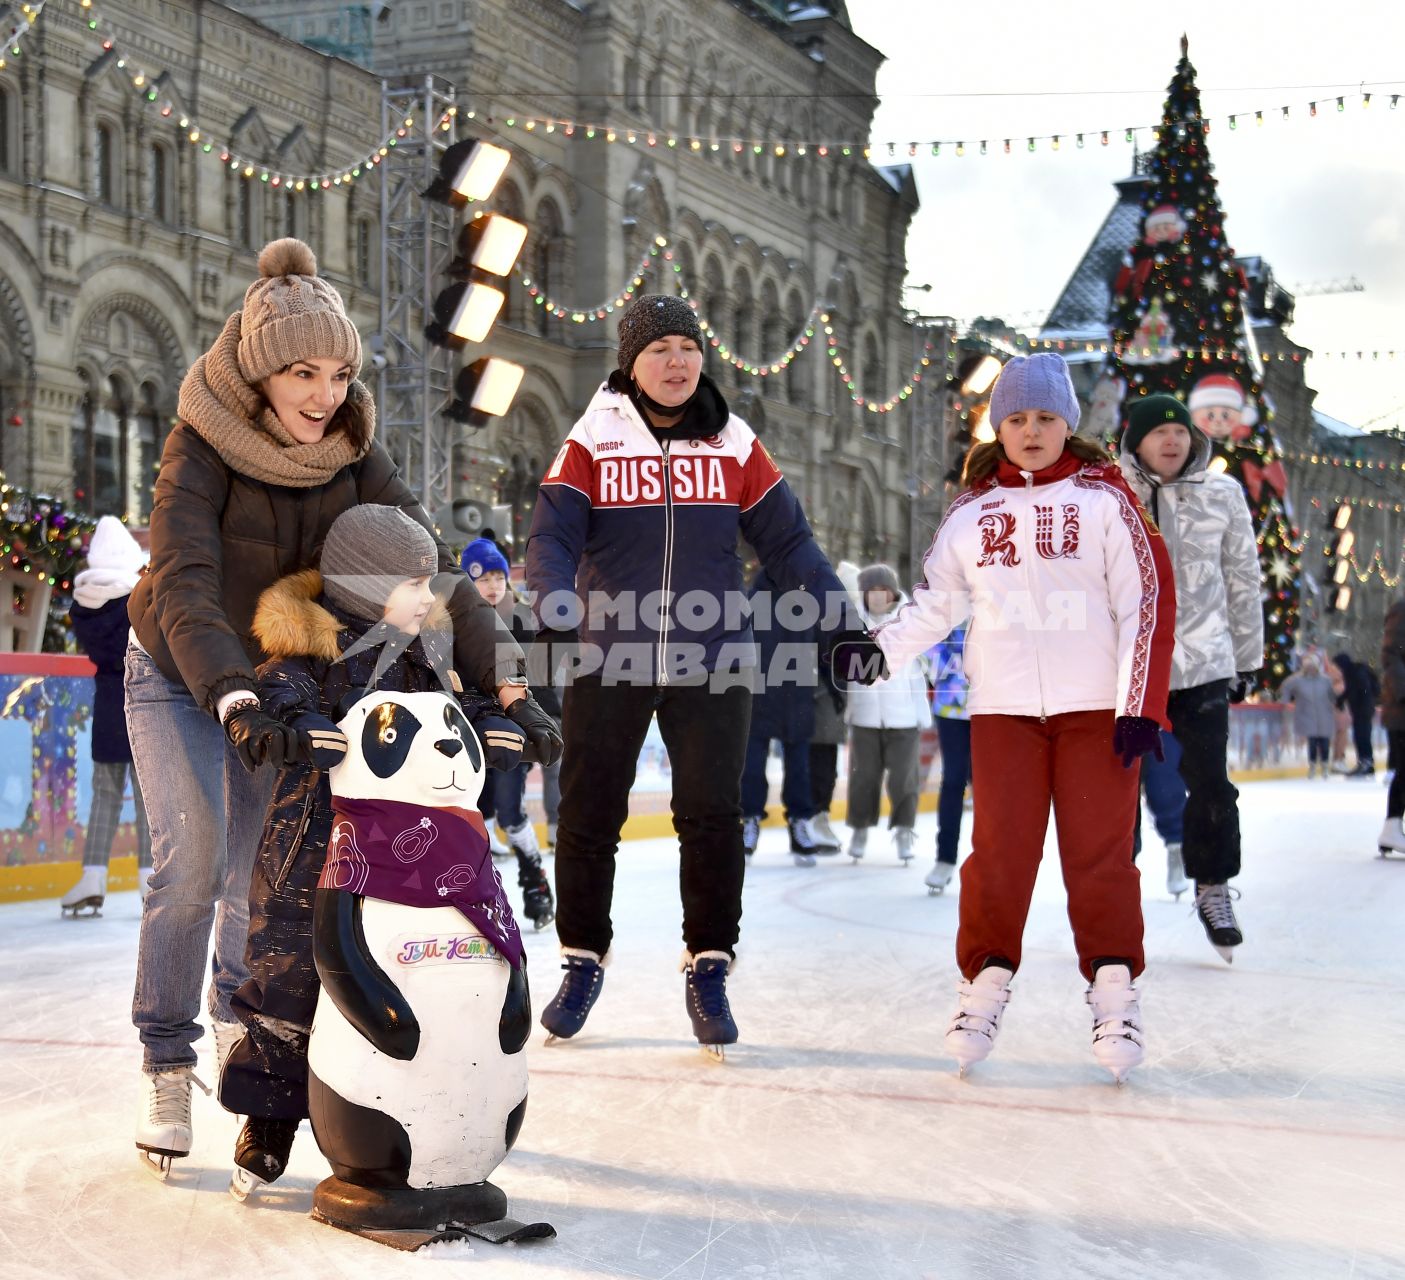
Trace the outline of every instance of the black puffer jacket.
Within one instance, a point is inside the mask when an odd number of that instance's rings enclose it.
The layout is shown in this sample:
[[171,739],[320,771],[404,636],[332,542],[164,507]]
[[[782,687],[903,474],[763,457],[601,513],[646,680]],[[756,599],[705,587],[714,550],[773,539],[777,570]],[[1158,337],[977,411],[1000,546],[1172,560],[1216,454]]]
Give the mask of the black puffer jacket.
[[[1405,731],[1405,597],[1393,604],[1387,614],[1384,627],[1381,658],[1383,676],[1381,683],[1382,724],[1389,731]],[[1396,768],[1405,767],[1405,762],[1396,761]]]
[[[342,658],[373,625],[341,611],[322,595],[322,577],[316,570],[306,570],[281,580],[262,594],[253,623],[254,638],[270,656],[258,669],[258,693],[268,714],[296,727],[306,715],[336,722],[371,686],[380,649],[366,648]],[[303,848],[322,858],[332,826],[331,796],[326,773],[304,766],[289,765],[279,771],[258,856],[276,891]],[[448,615],[439,607],[431,613],[420,636],[386,667],[374,684],[377,690],[409,693],[442,691],[442,685],[433,665],[436,647],[440,661],[448,657]],[[471,688],[457,695],[471,724],[502,713],[496,698]]]
[[[184,683],[197,703],[212,712],[219,697],[235,689],[255,687],[255,666],[266,656],[252,630],[259,594],[286,576],[317,565],[328,529],[338,516],[354,505],[371,503],[395,506],[432,531],[432,525],[382,446],[373,443],[368,454],[318,487],[294,488],[261,482],[232,469],[194,429],[182,423],[173,430],[164,448],[151,519],[151,563],[129,600],[129,619],[140,643],[167,677]],[[448,607],[454,626],[454,665],[467,685],[494,691],[506,676],[524,672],[520,649],[459,568],[453,554],[437,539],[440,570],[458,579]]]

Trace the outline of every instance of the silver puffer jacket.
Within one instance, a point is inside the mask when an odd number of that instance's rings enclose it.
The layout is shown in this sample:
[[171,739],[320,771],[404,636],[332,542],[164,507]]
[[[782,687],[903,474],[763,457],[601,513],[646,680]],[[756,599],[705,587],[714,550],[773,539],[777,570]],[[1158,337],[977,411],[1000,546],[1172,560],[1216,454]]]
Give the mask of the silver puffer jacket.
[[1208,437],[1193,425],[1191,457],[1183,474],[1170,482],[1161,482],[1124,446],[1119,463],[1126,481],[1160,528],[1174,568],[1177,608],[1171,690],[1189,688],[1259,669],[1263,663],[1262,581],[1255,536],[1244,491],[1235,479],[1207,470],[1212,451]]

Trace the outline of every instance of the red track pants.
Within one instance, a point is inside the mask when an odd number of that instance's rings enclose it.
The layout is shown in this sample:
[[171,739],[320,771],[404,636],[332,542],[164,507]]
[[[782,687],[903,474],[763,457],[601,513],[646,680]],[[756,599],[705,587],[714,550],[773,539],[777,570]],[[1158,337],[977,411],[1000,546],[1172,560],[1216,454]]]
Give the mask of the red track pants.
[[1124,769],[1112,746],[1114,715],[1111,709],[1060,714],[1042,721],[1036,716],[972,715],[973,852],[961,870],[957,962],[964,977],[973,978],[991,957],[1002,957],[1017,969],[1021,959],[1022,937],[1042,852],[1052,801],[1070,920],[1082,973],[1091,982],[1094,960],[1115,959],[1130,962],[1133,978],[1144,968],[1140,878],[1131,856],[1138,770]]

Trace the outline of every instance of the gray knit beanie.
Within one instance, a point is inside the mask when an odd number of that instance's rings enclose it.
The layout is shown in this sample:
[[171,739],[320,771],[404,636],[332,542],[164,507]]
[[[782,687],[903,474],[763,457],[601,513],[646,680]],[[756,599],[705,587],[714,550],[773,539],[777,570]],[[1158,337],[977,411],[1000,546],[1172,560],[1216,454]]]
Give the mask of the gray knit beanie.
[[890,591],[895,598],[900,598],[902,593],[895,570],[889,565],[880,563],[868,566],[859,571],[858,584],[860,594],[865,597],[869,591],[884,589]]
[[290,237],[268,243],[259,255],[260,278],[246,290],[241,319],[238,358],[240,373],[251,386],[300,360],[329,359],[349,364],[353,379],[359,371],[362,359],[359,333],[346,315],[343,301],[335,287],[318,275],[315,254],[303,241]]
[[1051,352],[1010,359],[1004,366],[991,393],[989,421],[996,429],[1010,415],[1022,411],[1041,410],[1053,413],[1065,420],[1071,430],[1076,430],[1080,416],[1080,410],[1067,365],[1061,356]]
[[438,572],[438,548],[427,530],[396,507],[367,503],[347,509],[333,522],[323,545],[320,565],[325,593],[335,605],[354,616],[374,622],[382,619],[386,602],[399,583]]
[[697,316],[687,301],[674,295],[640,295],[621,317],[618,324],[619,368],[628,378],[639,354],[651,343],[665,336],[676,335],[691,339],[704,351],[706,344]]

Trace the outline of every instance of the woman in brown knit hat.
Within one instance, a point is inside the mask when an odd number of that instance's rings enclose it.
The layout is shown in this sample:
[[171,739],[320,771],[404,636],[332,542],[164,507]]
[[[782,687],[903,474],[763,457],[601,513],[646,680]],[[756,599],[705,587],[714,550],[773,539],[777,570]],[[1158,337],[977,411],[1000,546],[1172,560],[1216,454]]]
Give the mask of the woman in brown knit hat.
[[[213,344],[191,367],[180,389],[177,425],[166,442],[154,495],[150,568],[130,597],[132,636],[126,663],[127,714],[134,760],[151,824],[154,872],[143,908],[133,1015],[144,1048],[143,1089],[136,1142],[146,1161],[163,1176],[192,1146],[190,1103],[201,987],[213,923],[216,945],[207,1002],[220,1064],[242,1031],[229,1000],[247,975],[245,957],[250,876],[275,770],[257,767],[308,758],[306,742],[259,707],[255,666],[265,656],[250,631],[260,593],[288,574],[316,566],[328,528],[344,510],[364,502],[397,507],[432,533],[432,525],[374,435],[375,411],[369,392],[356,378],[361,364],[361,341],[335,288],[318,276],[310,247],[291,237],[268,244],[259,257],[260,274]],[[441,542],[436,545],[454,627],[454,664],[465,684],[494,691],[543,757],[553,759],[560,746],[554,724],[526,693],[522,654]]]

